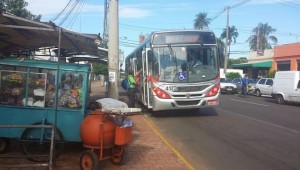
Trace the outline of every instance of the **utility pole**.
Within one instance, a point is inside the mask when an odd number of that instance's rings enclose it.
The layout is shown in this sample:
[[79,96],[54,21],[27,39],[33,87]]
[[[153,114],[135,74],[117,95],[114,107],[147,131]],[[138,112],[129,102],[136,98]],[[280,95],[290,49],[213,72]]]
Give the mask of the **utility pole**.
[[108,91],[108,96],[111,98],[119,100],[118,83],[119,85],[119,44],[118,39],[119,35],[118,26],[119,28],[118,21],[118,0],[110,0],[109,7],[109,35],[108,56],[108,70],[109,74]]
[[108,27],[107,29],[108,25],[108,15],[109,3],[107,3],[107,0],[104,0],[104,22],[103,37],[103,43],[105,46],[103,47],[107,48],[108,38]]
[[229,11],[230,7],[228,5],[226,8],[227,12],[227,16],[226,31],[226,36],[225,49],[224,64],[224,74],[226,74],[227,70],[227,62],[229,54],[228,53],[228,49],[229,33]]

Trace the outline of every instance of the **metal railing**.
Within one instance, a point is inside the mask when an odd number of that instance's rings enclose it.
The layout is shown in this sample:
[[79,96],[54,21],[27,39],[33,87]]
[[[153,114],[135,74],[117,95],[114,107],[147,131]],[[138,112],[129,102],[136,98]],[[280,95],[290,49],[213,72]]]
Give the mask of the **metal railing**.
[[[0,165],[0,168],[17,168],[40,167],[49,167],[49,170],[52,170],[53,162],[53,157],[54,139],[54,130],[55,130],[53,125],[0,125],[0,128],[51,128],[51,139],[49,155],[49,161],[48,163],[44,163],[26,164],[21,164],[15,165],[11,164],[7,165]],[[30,157],[34,155],[28,155],[26,156],[0,156],[0,158],[15,158]],[[48,156],[46,155],[37,155],[40,156]]]

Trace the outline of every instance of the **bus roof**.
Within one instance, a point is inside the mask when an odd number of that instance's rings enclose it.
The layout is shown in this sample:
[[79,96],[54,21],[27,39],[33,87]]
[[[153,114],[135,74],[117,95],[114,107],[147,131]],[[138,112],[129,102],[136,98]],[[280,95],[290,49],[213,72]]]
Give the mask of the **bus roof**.
[[[175,29],[173,30],[168,30],[154,31],[148,36],[146,38],[140,45],[131,52],[128,56],[131,56],[136,50],[137,49],[143,48],[149,41],[153,41],[153,37],[156,35],[161,34],[184,33],[189,33],[187,32],[194,33],[201,33],[210,34],[212,38],[214,39],[209,42],[212,42],[213,40],[213,43],[203,43],[206,44],[216,44],[216,40],[214,32],[210,30],[206,30],[188,29]],[[193,37],[188,37],[190,38],[185,40],[187,41],[191,41],[192,40],[194,44],[197,43],[197,44],[201,44],[202,43],[198,40],[196,39],[195,41],[195,38],[200,38],[195,36]],[[183,44],[188,42],[181,42]],[[177,39],[177,43],[180,44],[180,41],[179,43]],[[166,42],[162,44],[168,44]],[[184,37],[187,37],[185,34]],[[174,37],[172,40],[174,41]],[[183,35],[182,36],[183,38]]]

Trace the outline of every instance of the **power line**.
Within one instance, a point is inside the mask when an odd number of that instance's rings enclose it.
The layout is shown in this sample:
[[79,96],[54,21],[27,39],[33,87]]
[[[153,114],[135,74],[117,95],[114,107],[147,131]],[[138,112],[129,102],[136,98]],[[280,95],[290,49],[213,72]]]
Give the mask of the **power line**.
[[278,3],[289,7],[299,10],[300,10],[300,8],[298,8],[298,5],[300,5],[289,1],[286,1],[286,0],[282,2],[283,1],[274,0]]
[[66,27],[71,28],[72,28],[73,25],[77,19],[78,15],[80,14],[83,7],[86,1],[87,0],[81,0],[83,1],[79,1],[81,2],[78,8],[77,9],[76,13],[74,14],[73,15],[73,16],[69,22],[68,26]]
[[245,4],[248,2],[252,1],[250,0],[243,0],[243,1],[236,4],[230,6],[231,9],[236,8]]
[[59,18],[59,17],[66,9],[70,4],[72,0],[69,0],[69,1],[62,11],[53,19],[51,20],[54,21]]
[[[229,6],[230,9],[232,9],[243,5],[248,2],[252,1],[250,0],[244,0],[240,2],[231,6]],[[211,19],[211,23],[213,21],[226,11],[226,9],[227,7],[224,8]]]
[[210,22],[211,22],[221,15],[221,14],[225,12],[226,9],[225,8],[223,9],[216,15],[212,18]]

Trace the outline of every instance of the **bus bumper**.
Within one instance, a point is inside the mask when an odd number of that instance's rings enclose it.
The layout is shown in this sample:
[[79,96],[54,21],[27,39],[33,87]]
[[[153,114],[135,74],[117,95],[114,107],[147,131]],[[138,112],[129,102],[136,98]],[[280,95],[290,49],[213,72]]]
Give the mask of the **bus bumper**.
[[154,111],[165,110],[171,110],[190,109],[194,109],[208,107],[212,106],[219,105],[219,96],[220,94],[217,95],[212,97],[202,98],[183,99],[163,99],[156,97],[158,96],[152,96],[154,97],[152,110]]

